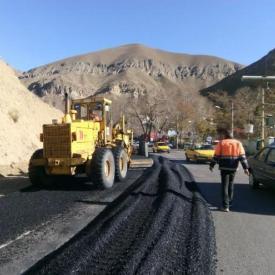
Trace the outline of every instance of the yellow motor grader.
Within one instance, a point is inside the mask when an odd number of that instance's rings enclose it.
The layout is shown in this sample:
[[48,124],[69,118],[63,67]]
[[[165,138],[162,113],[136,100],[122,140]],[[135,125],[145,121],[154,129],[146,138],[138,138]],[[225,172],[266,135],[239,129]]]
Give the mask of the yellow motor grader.
[[111,188],[115,181],[121,181],[126,178],[132,152],[133,134],[132,130],[125,130],[125,120],[123,115],[118,123],[112,125],[111,101],[102,97],[90,97],[81,99],[69,100],[67,93],[65,96],[65,113],[61,123],[54,119],[51,124],[43,124],[43,132],[40,136],[40,139],[43,143],[43,148],[34,152],[29,162],[29,177],[32,184],[37,185],[48,184],[61,178],[61,176],[72,176],[85,173],[89,178],[101,188]]

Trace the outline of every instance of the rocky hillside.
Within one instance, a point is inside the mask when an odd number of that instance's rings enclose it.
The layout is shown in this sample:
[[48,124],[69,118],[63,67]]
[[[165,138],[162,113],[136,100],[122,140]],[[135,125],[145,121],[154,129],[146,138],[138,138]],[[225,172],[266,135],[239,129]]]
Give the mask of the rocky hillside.
[[106,95],[119,96],[125,94],[131,94],[134,96],[147,92],[153,93],[160,92],[175,94],[179,93],[188,95],[209,86],[241,69],[241,65],[219,58],[210,56],[196,55],[178,54],[150,48],[138,44],[134,44],[87,54],[65,59],[24,72],[20,78],[27,87],[37,95],[41,97],[47,102],[61,108],[62,97],[65,91],[70,92],[73,96],[82,97],[97,93]]
[[[275,75],[275,48],[265,56],[259,60],[252,64],[242,69],[227,77],[210,87],[201,90],[202,95],[207,95],[221,91],[224,91],[231,95],[235,94],[236,90],[249,86],[253,90],[257,89],[257,84],[250,84],[246,82],[241,82],[241,77],[244,75]],[[274,86],[274,83],[269,85]]]
[[4,61],[0,60],[0,97],[1,95],[0,107],[0,165],[8,165],[10,164],[28,160],[30,156],[41,144],[39,140],[39,136],[42,131],[42,123],[51,123],[53,118],[60,118],[62,114],[59,110],[51,107],[43,102],[36,96],[30,93],[18,79],[14,70],[7,65]]

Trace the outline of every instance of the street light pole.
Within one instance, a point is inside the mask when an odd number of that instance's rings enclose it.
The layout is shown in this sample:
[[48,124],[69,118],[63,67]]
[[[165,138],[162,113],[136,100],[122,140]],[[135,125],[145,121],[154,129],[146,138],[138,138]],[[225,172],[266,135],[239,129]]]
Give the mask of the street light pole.
[[261,126],[261,148],[265,147],[264,146],[265,136],[265,91],[263,83],[267,83],[268,86],[268,82],[275,82],[275,76],[242,76],[242,81],[253,82],[260,82],[261,84],[261,103],[262,107]]
[[176,116],[176,148],[178,151],[178,132],[179,130],[178,127],[179,129],[178,124],[178,113]]

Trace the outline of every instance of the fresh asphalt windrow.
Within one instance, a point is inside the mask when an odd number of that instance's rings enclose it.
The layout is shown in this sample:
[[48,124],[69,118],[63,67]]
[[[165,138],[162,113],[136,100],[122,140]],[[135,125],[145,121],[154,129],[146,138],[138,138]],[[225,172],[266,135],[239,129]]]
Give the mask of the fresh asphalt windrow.
[[92,222],[68,242],[30,268],[25,274],[166,274],[215,274],[216,264],[216,249],[214,223],[206,202],[201,196],[193,179],[187,169],[166,159],[160,157],[154,159],[154,165],[146,171],[128,190],[112,203]]

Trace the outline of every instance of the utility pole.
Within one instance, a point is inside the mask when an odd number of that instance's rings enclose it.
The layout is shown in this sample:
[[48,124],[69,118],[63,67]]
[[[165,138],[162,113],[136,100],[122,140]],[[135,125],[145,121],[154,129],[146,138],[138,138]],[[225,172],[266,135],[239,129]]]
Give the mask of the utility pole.
[[256,82],[261,83],[261,103],[262,107],[261,124],[261,148],[263,148],[265,143],[265,91],[264,84],[265,82],[268,86],[268,82],[275,82],[275,76],[242,76],[242,81],[252,82]]
[[179,129],[178,124],[178,113],[176,116],[176,148],[178,151],[178,127]]
[[265,90],[263,86],[261,90],[262,94],[262,97],[261,95],[262,101],[262,113],[261,120],[262,118],[261,129],[262,127],[261,132],[261,148],[265,147],[264,146],[265,136]]
[[233,139],[234,137],[234,104],[232,99],[231,101],[231,135]]

